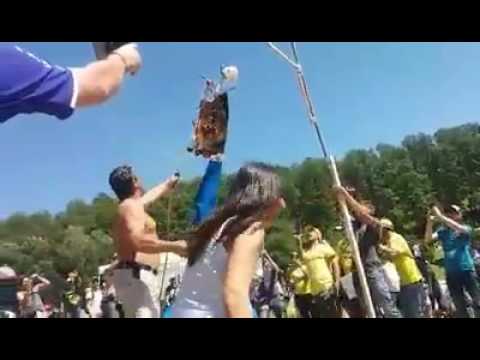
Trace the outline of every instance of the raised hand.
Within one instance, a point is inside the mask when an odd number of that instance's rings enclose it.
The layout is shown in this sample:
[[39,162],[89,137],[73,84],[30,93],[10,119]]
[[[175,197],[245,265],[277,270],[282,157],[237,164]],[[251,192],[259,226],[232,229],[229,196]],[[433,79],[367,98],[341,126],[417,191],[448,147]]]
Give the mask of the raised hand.
[[142,60],[137,44],[133,43],[128,43],[115,50],[113,53],[119,55],[124,60],[127,72],[133,75],[138,72],[142,64]]
[[434,206],[432,209],[432,213],[434,217],[438,218],[442,216],[442,212],[440,210],[437,206]]

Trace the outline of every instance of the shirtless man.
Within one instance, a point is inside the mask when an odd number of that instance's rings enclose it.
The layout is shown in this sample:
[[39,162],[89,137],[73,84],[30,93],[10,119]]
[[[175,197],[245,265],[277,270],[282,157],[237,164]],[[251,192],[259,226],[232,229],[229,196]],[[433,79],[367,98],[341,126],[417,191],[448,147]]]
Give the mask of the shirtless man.
[[156,275],[157,270],[146,261],[151,255],[163,252],[173,252],[182,256],[186,256],[187,246],[184,240],[174,241],[160,240],[157,235],[155,221],[146,213],[145,208],[156,200],[170,192],[179,181],[179,176],[174,176],[147,192],[144,191],[140,181],[134,174],[131,166],[120,166],[113,170],[109,178],[110,185],[120,201],[117,216],[114,223],[113,234],[118,260],[113,272],[113,283],[118,300],[122,303],[126,318],[158,318],[160,314],[159,292],[158,279]]

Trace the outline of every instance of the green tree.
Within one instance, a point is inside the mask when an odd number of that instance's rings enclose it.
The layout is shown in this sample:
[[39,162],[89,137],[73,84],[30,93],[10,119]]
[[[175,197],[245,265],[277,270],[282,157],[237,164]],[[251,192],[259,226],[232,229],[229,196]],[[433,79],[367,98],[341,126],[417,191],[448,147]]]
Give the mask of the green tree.
[[[480,226],[480,142],[479,125],[474,123],[437,131],[434,135],[418,134],[405,137],[400,146],[380,144],[375,149],[358,149],[350,151],[337,163],[343,183],[356,188],[358,196],[372,201],[376,206],[379,216],[387,216],[393,220],[397,229],[407,238],[414,239],[423,236],[426,209],[433,203],[445,204],[456,203],[468,209],[477,209],[467,213],[468,221]],[[104,193],[99,193],[90,204],[82,200],[70,201],[63,212],[56,215],[45,212],[30,214],[16,213],[0,222],[0,263],[11,265],[21,273],[41,272],[59,276],[76,268],[85,277],[93,275],[99,265],[105,264],[114,252],[110,234],[117,207],[117,201]],[[274,167],[282,180],[282,192],[288,207],[283,211],[266,237],[266,248],[281,266],[286,266],[296,245],[293,235],[298,224],[310,224],[321,228],[327,239],[340,251],[348,251],[348,245],[342,232],[333,230],[341,223],[336,202],[331,190],[332,180],[327,164],[324,160],[310,158],[289,167],[279,166]],[[183,181],[170,197],[170,234],[177,234],[192,230],[193,205],[200,178],[189,181]],[[157,223],[158,231],[162,236],[167,236],[168,198],[163,198],[154,203],[148,210]],[[225,201],[233,174],[223,175],[218,198],[219,205]],[[433,252],[438,256],[438,248]]]

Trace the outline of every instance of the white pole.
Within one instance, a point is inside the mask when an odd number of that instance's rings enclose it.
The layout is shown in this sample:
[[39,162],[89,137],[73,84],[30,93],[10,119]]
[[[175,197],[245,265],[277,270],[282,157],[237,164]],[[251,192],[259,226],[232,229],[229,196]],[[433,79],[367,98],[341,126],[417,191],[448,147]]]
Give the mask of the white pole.
[[[375,318],[375,311],[371,297],[371,295],[361,259],[359,250],[352,224],[351,218],[345,201],[342,198],[339,203],[342,214],[345,232],[350,245],[359,277],[362,293],[367,308],[368,318]],[[332,155],[329,158],[329,163],[335,186],[341,186],[341,182],[338,173],[335,160]]]
[[[162,294],[164,290],[164,286],[166,274],[168,266],[168,259],[169,253],[167,252],[164,258],[164,261],[162,275],[161,279],[160,296],[160,308],[161,314],[164,307],[161,305],[164,305],[165,298],[162,299]],[[171,193],[168,197],[167,210],[167,240],[170,240],[170,236],[171,208],[171,195],[172,197]],[[163,304],[162,302],[163,299]]]
[[276,46],[271,42],[267,42],[268,46],[281,57],[286,61],[293,67],[297,69],[299,68],[299,64],[293,61],[284,53]]
[[[319,144],[325,159],[329,162],[329,166],[333,180],[335,186],[342,186],[334,158],[330,156],[318,124],[313,103],[310,96],[307,84],[294,42],[291,43],[291,48],[294,58],[294,62],[270,41],[267,45],[291,65],[296,71],[297,78],[303,98],[304,98],[310,123],[311,123],[316,133]],[[347,206],[344,201],[340,201],[340,206],[344,223],[346,235],[351,247],[360,281],[364,299],[367,309],[368,317],[375,318],[375,312],[363,265],[361,261],[360,255],[349,212]]]

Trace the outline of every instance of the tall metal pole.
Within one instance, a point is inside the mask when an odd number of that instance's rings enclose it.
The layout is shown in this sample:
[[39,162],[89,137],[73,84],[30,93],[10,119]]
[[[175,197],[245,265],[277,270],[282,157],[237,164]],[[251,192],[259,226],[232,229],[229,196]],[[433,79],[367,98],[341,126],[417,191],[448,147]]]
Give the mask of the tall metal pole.
[[[268,46],[291,65],[296,71],[297,79],[301,92],[306,104],[308,117],[311,124],[315,132],[317,140],[324,158],[328,161],[329,166],[333,180],[334,185],[341,186],[341,183],[334,157],[330,155],[324,138],[317,121],[315,109],[313,104],[300,62],[295,42],[290,42],[291,51],[295,60],[293,61],[277,47],[269,41]],[[375,318],[375,312],[363,265],[361,261],[359,250],[352,224],[351,218],[346,204],[344,200],[339,200],[340,209],[342,214],[346,236],[349,241],[352,252],[359,277],[364,300],[367,307],[367,313],[370,318]]]
[[[160,313],[162,313],[163,308],[162,297],[164,286],[167,268],[168,266],[168,260],[169,254],[168,251],[165,255],[163,267],[161,280],[160,295],[160,301],[161,306],[160,309]],[[170,235],[171,213],[171,199],[172,195],[171,194],[168,196],[167,211],[167,240],[170,240]]]

